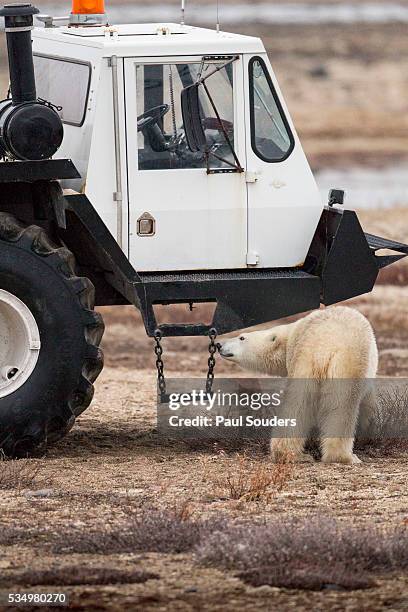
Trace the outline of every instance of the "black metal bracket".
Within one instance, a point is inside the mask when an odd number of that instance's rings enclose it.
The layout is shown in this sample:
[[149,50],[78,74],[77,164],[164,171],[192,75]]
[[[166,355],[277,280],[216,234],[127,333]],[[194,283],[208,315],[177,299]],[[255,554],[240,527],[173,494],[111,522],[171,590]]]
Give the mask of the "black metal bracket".
[[14,161],[0,162],[0,183],[33,183],[37,181],[76,179],[80,178],[80,174],[70,159],[52,159],[40,161]]
[[[380,269],[408,255],[408,246],[406,245],[364,233],[355,211],[327,207],[323,212],[303,268],[306,272],[321,277],[321,300],[323,304],[328,305],[340,302],[372,291]],[[377,251],[384,249],[396,251],[401,255],[377,256]]]
[[[299,270],[266,270],[245,269],[234,271],[209,271],[205,272],[156,274],[139,273],[141,283],[136,285],[147,334],[152,337],[158,328],[164,336],[207,336],[211,328],[216,328],[218,333],[222,334],[267,322],[286,316],[317,308],[320,304],[320,279]],[[153,308],[158,304],[217,303],[213,319],[210,325],[196,324],[158,325]]]

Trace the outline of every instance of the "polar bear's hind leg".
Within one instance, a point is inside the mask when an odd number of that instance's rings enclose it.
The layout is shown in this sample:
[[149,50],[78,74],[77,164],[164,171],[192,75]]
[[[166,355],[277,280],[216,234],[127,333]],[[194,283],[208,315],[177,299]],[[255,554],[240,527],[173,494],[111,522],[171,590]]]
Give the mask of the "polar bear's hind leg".
[[330,394],[323,394],[324,398],[320,407],[320,425],[322,460],[323,463],[332,463],[355,464],[362,463],[353,452],[354,441],[361,399],[361,386],[359,383],[353,384],[349,381],[336,381]]

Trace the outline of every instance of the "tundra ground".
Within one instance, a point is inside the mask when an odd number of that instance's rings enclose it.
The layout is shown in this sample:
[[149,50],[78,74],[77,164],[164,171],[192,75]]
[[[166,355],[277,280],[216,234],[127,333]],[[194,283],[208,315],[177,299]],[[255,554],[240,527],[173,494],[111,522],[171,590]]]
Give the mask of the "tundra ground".
[[[263,445],[236,446],[196,445],[159,439],[155,430],[155,382],[152,342],[146,338],[138,314],[130,307],[102,310],[108,327],[104,343],[107,365],[96,386],[96,396],[91,408],[80,417],[72,432],[43,458],[0,465],[1,513],[0,593],[19,590],[67,592],[77,610],[120,610],[124,608],[150,610],[256,610],[402,610],[408,607],[408,574],[398,565],[391,571],[368,571],[371,588],[347,587],[347,581],[312,590],[301,582],[301,588],[274,586],[251,586],[239,569],[199,563],[195,541],[184,547],[185,536],[177,531],[167,540],[172,529],[154,521],[144,529],[160,539],[141,544],[130,522],[141,513],[162,511],[178,517],[177,521],[208,521],[208,538],[211,532],[211,521],[227,521],[226,530],[245,522],[249,531],[264,520],[271,531],[279,524],[293,525],[293,521],[323,521],[332,516],[344,528],[378,529],[382,533],[400,529],[407,536],[408,514],[408,449],[406,444],[361,449],[362,466],[327,466],[318,464],[273,468]],[[350,302],[370,318],[378,337],[381,375],[408,376],[408,288],[397,284],[378,286],[373,293]],[[166,370],[173,376],[202,376],[206,365],[206,339],[178,339],[165,341]],[[387,223],[381,214],[366,214],[365,222],[371,232]],[[217,374],[242,375],[234,366],[218,361]],[[207,537],[205,524],[199,537],[202,547]],[[400,274],[405,278],[407,268],[401,267]],[[183,318],[179,308],[175,316]]]

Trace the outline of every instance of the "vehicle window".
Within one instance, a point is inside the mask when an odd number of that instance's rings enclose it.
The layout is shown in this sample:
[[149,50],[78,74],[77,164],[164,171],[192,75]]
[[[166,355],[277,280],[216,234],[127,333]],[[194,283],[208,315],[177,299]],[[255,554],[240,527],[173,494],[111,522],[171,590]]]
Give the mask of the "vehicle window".
[[63,123],[79,126],[83,124],[86,112],[91,72],[91,66],[86,63],[79,63],[75,61],[48,57],[40,55],[34,55],[34,63],[36,82],[37,96],[57,107]]
[[287,158],[294,146],[293,137],[276,94],[265,63],[261,58],[253,58],[250,63],[250,95],[252,146],[256,154],[266,162],[277,162]]
[[[207,166],[206,156],[203,152],[192,153],[187,145],[184,132],[181,105],[181,93],[184,88],[194,84],[200,75],[204,76],[217,65],[216,62],[180,64],[136,65],[136,73],[138,128],[138,148],[139,170],[203,168]],[[204,129],[211,150],[217,157],[211,158],[211,166],[215,168],[229,167],[220,157],[232,164],[234,160],[222,129],[225,129],[232,144],[234,143],[233,73],[232,66],[228,65],[210,77],[206,82],[208,89],[217,109],[222,122],[222,127],[204,89],[200,93],[201,116]]]

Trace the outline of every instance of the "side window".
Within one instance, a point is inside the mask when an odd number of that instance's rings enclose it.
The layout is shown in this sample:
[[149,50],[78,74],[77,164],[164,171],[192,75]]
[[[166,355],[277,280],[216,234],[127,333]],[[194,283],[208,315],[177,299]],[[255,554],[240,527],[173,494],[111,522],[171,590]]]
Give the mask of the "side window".
[[261,58],[255,57],[250,61],[249,70],[252,147],[255,153],[263,160],[267,162],[278,162],[287,158],[293,149],[294,143],[293,137],[279,101],[273,87],[265,62]]
[[81,126],[85,119],[91,75],[91,64],[40,55],[34,55],[34,67],[35,71],[37,96],[57,107],[61,118],[64,123],[76,126]]
[[213,75],[206,81],[208,91],[219,113],[220,122],[216,115],[206,92],[201,87],[200,96],[200,112],[204,131],[212,153],[211,166],[215,168],[229,168],[235,161],[225,138],[224,130],[233,146],[234,140],[233,73],[231,64],[222,68],[216,73],[215,68],[224,62],[210,61],[209,62],[162,64],[136,64],[138,152],[139,170],[193,169],[207,167],[207,159],[202,152],[191,152],[187,144],[184,130],[181,103],[182,89],[195,83],[199,77],[214,71]]

